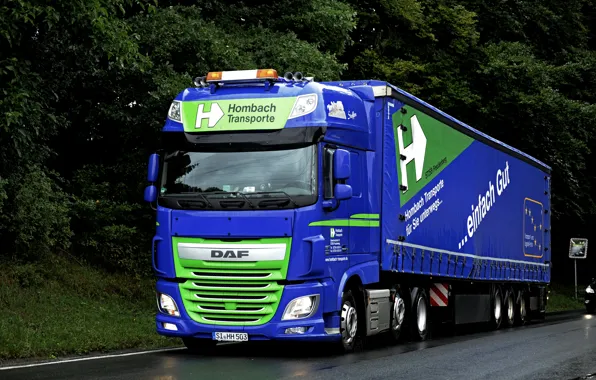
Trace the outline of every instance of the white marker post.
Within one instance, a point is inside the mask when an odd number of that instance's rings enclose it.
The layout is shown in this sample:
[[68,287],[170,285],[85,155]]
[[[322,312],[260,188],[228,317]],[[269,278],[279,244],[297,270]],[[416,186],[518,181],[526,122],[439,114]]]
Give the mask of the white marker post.
[[582,238],[571,238],[570,240],[569,257],[574,260],[575,282],[575,298],[578,299],[577,278],[577,259],[586,259],[587,255],[588,243],[588,239]]

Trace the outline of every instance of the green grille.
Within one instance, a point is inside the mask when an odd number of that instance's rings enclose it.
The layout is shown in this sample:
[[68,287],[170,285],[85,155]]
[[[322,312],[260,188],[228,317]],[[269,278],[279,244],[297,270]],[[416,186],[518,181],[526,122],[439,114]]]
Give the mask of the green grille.
[[[260,325],[269,322],[276,312],[283,292],[283,285],[279,285],[278,281],[286,280],[291,243],[291,238],[279,238],[238,241],[233,243],[195,238],[175,238],[173,240],[173,247],[177,277],[187,280],[180,284],[180,291],[185,309],[193,320],[199,323],[221,325]],[[286,253],[283,261],[238,262],[222,262],[199,260],[180,259],[178,253],[178,243],[213,243],[230,245],[237,244],[286,244]]]

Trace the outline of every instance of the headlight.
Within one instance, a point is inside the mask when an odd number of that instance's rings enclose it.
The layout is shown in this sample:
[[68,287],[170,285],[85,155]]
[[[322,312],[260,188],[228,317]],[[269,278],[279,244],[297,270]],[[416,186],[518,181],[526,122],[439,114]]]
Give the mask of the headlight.
[[585,293],[590,293],[590,294],[594,293],[594,289],[591,288],[591,286],[588,286],[585,291],[587,292]]
[[165,294],[158,293],[158,306],[160,311],[171,316],[179,317],[180,315],[179,311],[175,302],[172,297]]
[[289,303],[285,309],[282,320],[291,320],[308,318],[316,312],[318,308],[319,302],[319,295],[310,295],[296,298]]
[[288,118],[291,119],[299,117],[304,116],[311,113],[316,109],[318,101],[318,96],[315,94],[309,94],[303,95],[298,96],[296,100],[292,110]]
[[181,102],[179,101],[173,101],[170,107],[168,112],[168,116],[171,120],[179,122],[181,122]]

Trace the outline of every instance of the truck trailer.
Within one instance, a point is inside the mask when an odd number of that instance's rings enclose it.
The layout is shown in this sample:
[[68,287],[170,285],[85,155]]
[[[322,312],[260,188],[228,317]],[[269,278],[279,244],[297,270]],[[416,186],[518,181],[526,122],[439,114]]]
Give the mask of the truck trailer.
[[550,166],[473,128],[392,84],[378,80],[318,82],[299,73],[287,73],[282,77],[273,69],[211,72],[195,80],[195,86],[181,91],[171,103],[162,132],[161,149],[149,157],[148,183],[143,196],[156,213],[156,233],[152,242],[152,266],[156,276],[157,334],[180,338],[190,350],[203,351],[221,342],[269,341],[327,341],[343,352],[352,351],[357,340],[381,333],[396,342],[406,334],[410,340],[428,340],[432,325],[488,324],[493,330],[544,318],[550,277]]

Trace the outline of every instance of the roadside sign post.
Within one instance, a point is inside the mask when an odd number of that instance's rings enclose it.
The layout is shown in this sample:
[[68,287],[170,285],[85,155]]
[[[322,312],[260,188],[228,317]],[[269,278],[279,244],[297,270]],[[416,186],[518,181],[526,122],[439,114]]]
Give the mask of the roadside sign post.
[[574,260],[575,284],[575,298],[576,300],[578,297],[577,270],[577,259],[586,259],[587,255],[588,243],[588,239],[582,238],[571,238],[570,240],[569,257]]

